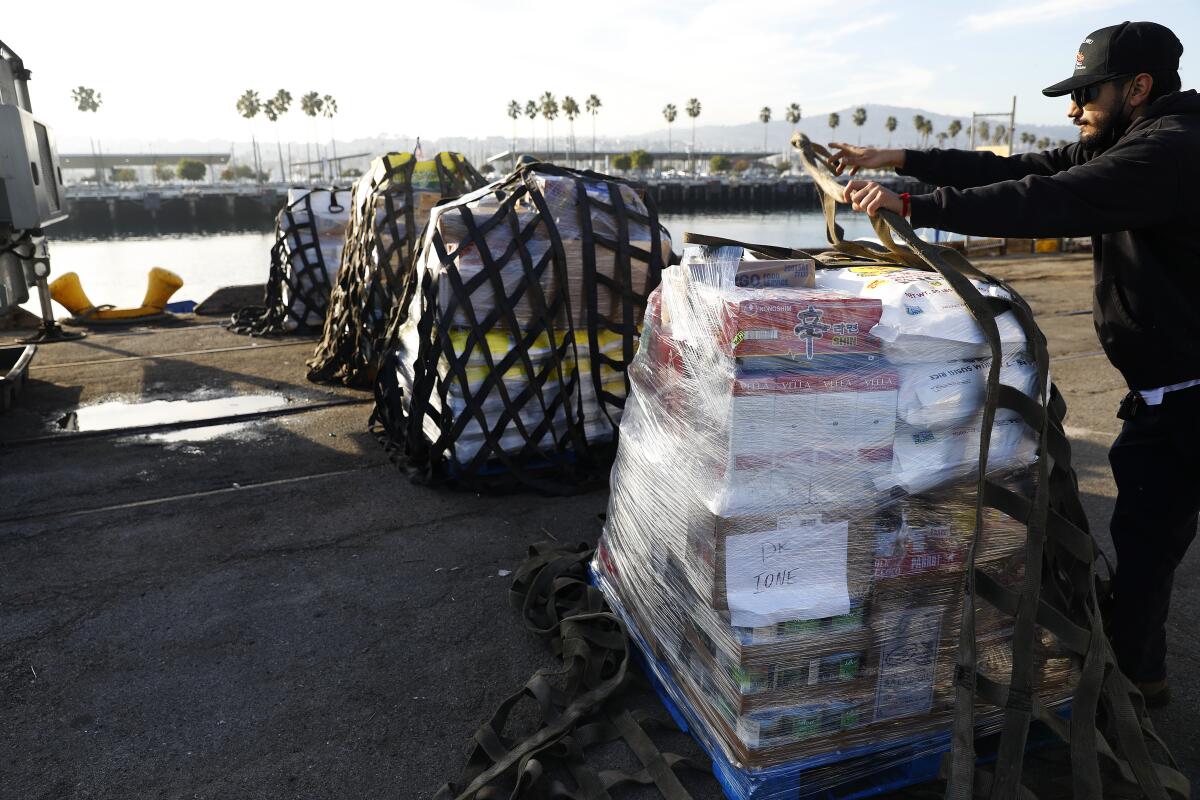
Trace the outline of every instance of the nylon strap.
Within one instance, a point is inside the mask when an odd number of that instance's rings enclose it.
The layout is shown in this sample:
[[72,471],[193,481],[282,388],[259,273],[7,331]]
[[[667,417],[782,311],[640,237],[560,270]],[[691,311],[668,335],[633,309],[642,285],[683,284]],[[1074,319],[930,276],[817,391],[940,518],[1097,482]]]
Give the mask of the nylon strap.
[[[627,787],[654,787],[665,800],[688,800],[690,796],[677,777],[680,769],[710,771],[707,761],[659,751],[649,731],[656,728],[676,729],[669,717],[628,710],[623,702],[631,681],[629,639],[621,620],[609,611],[601,593],[587,581],[587,568],[594,552],[586,543],[563,545],[554,541],[531,545],[527,558],[514,575],[509,597],[531,631],[550,640],[552,650],[561,660],[561,667],[538,670],[521,690],[502,702],[490,720],[475,733],[473,747],[459,782],[443,785],[434,800],[462,800],[568,798],[575,800],[614,800],[611,791]],[[636,771],[596,770],[586,762],[589,748],[622,743],[643,766]],[[514,740],[502,734],[519,704],[532,702],[539,722],[535,731]]]

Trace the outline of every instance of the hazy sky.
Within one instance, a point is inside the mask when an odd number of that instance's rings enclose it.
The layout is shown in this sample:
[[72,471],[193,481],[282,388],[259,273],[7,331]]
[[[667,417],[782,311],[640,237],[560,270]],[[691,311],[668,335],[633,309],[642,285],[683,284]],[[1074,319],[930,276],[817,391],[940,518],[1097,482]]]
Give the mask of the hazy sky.
[[[842,0],[608,0],[604,3],[455,0],[448,2],[210,2],[184,3],[67,1],[7,3],[2,36],[32,70],[34,111],[56,128],[60,141],[85,136],[155,140],[248,138],[248,125],[235,111],[236,97],[249,87],[267,96],[283,86],[297,97],[310,89],[336,96],[340,110],[334,122],[337,138],[378,135],[510,135],[507,101],[534,98],[546,90],[583,99],[596,92],[604,104],[596,123],[602,135],[616,136],[660,128],[664,103],[682,106],[693,96],[702,100],[701,125],[754,122],[762,105],[772,106],[778,119],[789,102],[800,102],[806,117],[866,102],[912,106],[953,114],[1006,110],[1014,93],[1018,96],[1018,123],[1062,123],[1065,103],[1041,97],[1040,88],[1071,75],[1077,45],[1089,31],[1127,19],[1152,19],[1171,26],[1186,46],[1182,71],[1185,89],[1200,72],[1200,4],[1194,0],[930,0],[908,3]],[[105,104],[97,114],[80,114],[71,103],[70,89],[82,83],[100,90]],[[307,139],[310,122],[296,107],[285,120],[284,138]]]

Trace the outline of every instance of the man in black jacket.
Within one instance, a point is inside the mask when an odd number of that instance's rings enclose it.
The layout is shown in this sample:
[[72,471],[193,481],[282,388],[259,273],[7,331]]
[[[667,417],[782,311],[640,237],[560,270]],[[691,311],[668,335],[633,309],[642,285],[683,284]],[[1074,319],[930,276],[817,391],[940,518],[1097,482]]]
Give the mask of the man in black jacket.
[[1049,96],[1071,95],[1068,115],[1079,128],[1079,141],[1061,149],[1004,158],[989,152],[890,150],[833,144],[836,170],[891,167],[940,188],[923,196],[897,195],[871,181],[850,181],[844,199],[873,216],[882,207],[908,216],[914,225],[971,235],[1026,238],[1092,236],[1094,267],[1094,324],[1105,352],[1131,389],[1121,406],[1122,430],[1109,454],[1118,493],[1110,530],[1118,558],[1111,608],[1110,633],[1121,669],[1142,688],[1148,704],[1160,705],[1170,699],[1165,670],[1166,622],[1174,573],[1196,533],[1200,499],[1200,201],[1192,189],[1200,180],[1200,95],[1179,90],[1178,62],[1183,46],[1168,28],[1149,22],[1125,23],[1091,33],[1080,46],[1071,77],[1042,91]]

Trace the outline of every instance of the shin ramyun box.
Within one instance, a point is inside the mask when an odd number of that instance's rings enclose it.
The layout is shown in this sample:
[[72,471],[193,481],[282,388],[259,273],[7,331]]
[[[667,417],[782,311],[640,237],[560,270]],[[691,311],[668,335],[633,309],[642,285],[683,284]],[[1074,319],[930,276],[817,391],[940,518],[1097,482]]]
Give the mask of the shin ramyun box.
[[882,316],[882,302],[873,298],[858,298],[842,292],[814,289],[774,289],[738,292],[728,301],[724,330],[726,351],[734,357],[761,356],[782,356],[811,361],[823,356],[879,354],[881,341],[869,333]]

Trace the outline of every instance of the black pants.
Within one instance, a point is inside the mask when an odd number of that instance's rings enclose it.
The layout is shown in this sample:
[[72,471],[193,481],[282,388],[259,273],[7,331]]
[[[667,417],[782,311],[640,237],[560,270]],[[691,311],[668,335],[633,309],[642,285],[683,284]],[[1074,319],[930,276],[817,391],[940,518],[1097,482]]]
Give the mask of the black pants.
[[1117,499],[1111,523],[1111,533],[1117,556],[1110,620],[1110,634],[1121,670],[1136,683],[1165,679],[1166,624],[1174,574],[1196,534],[1200,499],[1200,386],[1165,394],[1162,405],[1152,406],[1128,400],[1122,405],[1123,429],[1110,450],[1109,458],[1117,488]]

